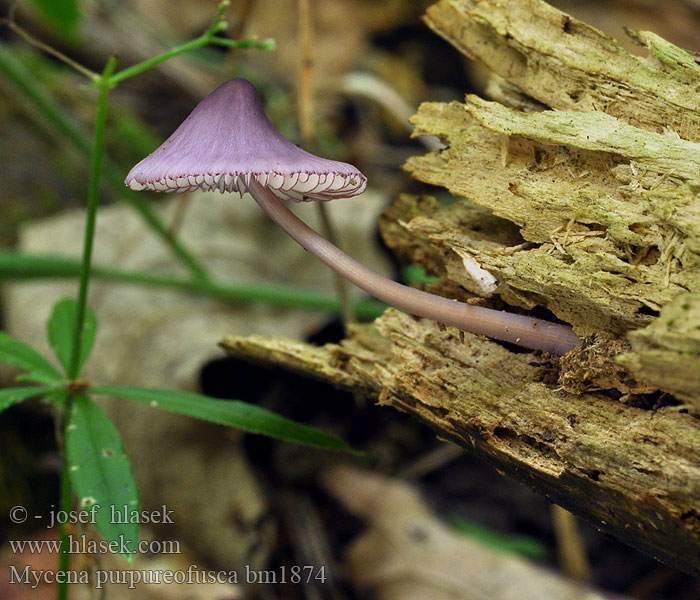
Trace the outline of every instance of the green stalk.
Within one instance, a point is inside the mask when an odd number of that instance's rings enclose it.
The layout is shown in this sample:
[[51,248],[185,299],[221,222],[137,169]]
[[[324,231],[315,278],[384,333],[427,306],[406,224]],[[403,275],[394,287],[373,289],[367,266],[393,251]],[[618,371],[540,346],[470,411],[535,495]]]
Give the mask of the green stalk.
[[94,138],[91,160],[91,168],[88,195],[86,220],[82,261],[77,304],[76,326],[74,333],[74,341],[67,375],[69,379],[76,379],[79,375],[80,351],[86,308],[92,261],[92,254],[101,180],[107,112],[107,104],[110,87],[110,78],[116,66],[116,58],[111,57],[107,63],[98,84],[98,92]]
[[[4,44],[0,43],[0,69],[9,80],[13,82],[22,93],[57,131],[66,138],[86,157],[90,156],[91,148],[87,133],[79,126],[69,114],[44,93],[24,67],[6,48]],[[112,189],[135,209],[149,226],[171,249],[173,253],[188,269],[195,277],[204,279],[208,276],[206,270],[185,246],[171,236],[168,228],[147,202],[146,197],[125,188],[123,171],[105,156],[104,163],[104,171],[105,179]]]
[[[221,299],[235,304],[244,303],[261,303],[284,308],[294,308],[317,311],[326,311],[339,316],[342,311],[340,303],[335,296],[292,287],[255,284],[238,284],[213,278],[204,281],[164,274],[120,269],[106,266],[91,266],[91,277],[98,279],[158,288],[172,289]],[[28,254],[0,248],[0,280],[24,280],[44,278],[72,278],[80,275],[81,264],[76,259]],[[374,319],[381,315],[388,306],[384,303],[371,299],[353,301],[353,310],[357,317],[363,319]]]
[[[150,58],[128,68],[123,70],[112,76],[111,80],[114,85],[151,68],[164,61],[176,56],[205,46],[211,43],[224,46],[231,48],[252,48],[264,50],[269,50],[275,47],[270,40],[261,42],[254,38],[249,38],[242,40],[230,40],[223,38],[215,38],[213,34],[210,30],[200,37],[173,48],[155,57]],[[214,33],[222,30],[217,29]]]
[[[65,449],[62,453],[64,459],[61,470],[60,485],[60,509],[67,514],[72,510],[72,489],[68,465],[65,456]],[[58,569],[59,572],[67,572],[70,568],[70,563],[69,542],[67,529],[65,523],[61,523],[59,527],[61,546]],[[67,600],[68,596],[68,585],[65,579],[61,579],[58,585],[57,594],[57,600]],[[68,415],[71,408],[71,399],[69,398],[63,408],[66,422],[68,421]],[[63,438],[65,441],[65,428]]]
[[[77,304],[77,312],[70,360],[67,371],[68,378],[73,381],[79,377],[82,335],[87,307],[87,300],[92,262],[92,255],[102,173],[108,97],[110,89],[110,78],[116,66],[116,57],[111,57],[107,62],[102,74],[98,81],[98,92],[94,133],[94,138],[91,155],[91,165],[87,204],[87,210]],[[61,475],[60,504],[62,510],[70,510],[72,506],[72,489],[64,447],[62,448],[63,464]],[[60,527],[61,545],[61,552],[59,556],[59,571],[68,571],[70,567],[70,555],[67,550],[69,541],[65,525]],[[66,439],[66,430],[72,408],[72,394],[69,393],[63,409],[62,440]],[[68,600],[68,584],[65,577],[58,582],[57,600]]]

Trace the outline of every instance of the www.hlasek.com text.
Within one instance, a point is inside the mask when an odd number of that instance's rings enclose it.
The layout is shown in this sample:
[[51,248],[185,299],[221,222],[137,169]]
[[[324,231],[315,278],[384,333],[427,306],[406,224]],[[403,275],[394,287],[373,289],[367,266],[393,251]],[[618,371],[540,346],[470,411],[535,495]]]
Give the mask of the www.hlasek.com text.
[[[176,540],[140,540],[135,547],[132,540],[126,539],[123,535],[114,540],[92,539],[84,534],[78,535],[68,534],[67,539],[67,554],[105,554],[109,553],[126,555],[134,553],[139,554],[181,554],[180,541]],[[45,552],[55,554],[61,553],[61,540],[9,540],[9,544],[13,554],[40,554]]]

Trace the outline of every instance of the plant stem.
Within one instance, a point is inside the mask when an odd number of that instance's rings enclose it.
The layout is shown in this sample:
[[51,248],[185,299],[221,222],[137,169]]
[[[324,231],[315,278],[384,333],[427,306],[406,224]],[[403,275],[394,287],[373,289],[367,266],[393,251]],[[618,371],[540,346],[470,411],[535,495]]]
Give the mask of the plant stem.
[[[65,449],[61,449],[61,454],[63,458],[60,481],[60,509],[67,514],[72,510],[72,490],[68,464],[65,455]],[[70,568],[70,559],[68,534],[66,524],[62,522],[59,528],[61,547],[59,557],[58,572],[67,572]],[[69,396],[62,408],[65,422],[62,426],[62,440],[65,440],[65,429],[72,407],[72,400]],[[58,581],[57,600],[67,600],[68,596],[68,585],[65,578]]]
[[[325,311],[341,315],[341,306],[337,298],[332,295],[292,287],[255,284],[237,284],[213,278],[205,281],[143,271],[134,271],[102,266],[91,266],[91,276],[97,279],[169,289],[205,295],[234,303],[261,303],[284,308],[297,308],[305,310]],[[80,275],[81,263],[75,259],[27,254],[0,248],[0,280],[20,280],[44,278],[72,278]],[[353,311],[358,317],[364,319],[374,319],[381,315],[387,307],[385,303],[370,299],[353,301]]]
[[[255,37],[237,41],[215,36],[228,27],[222,17],[230,4],[229,0],[224,0],[219,5],[215,20],[206,32],[199,37],[169,50],[156,57],[143,61],[105,79],[87,69],[35,39],[12,22],[7,21],[10,26],[31,43],[41,47],[91,79],[96,86],[113,87],[121,81],[140,73],[174,56],[211,44],[225,46],[231,48],[254,48],[273,51],[275,47],[273,40],[258,41]],[[91,148],[86,135],[61,108],[51,101],[32,80],[31,75],[25,72],[21,64],[0,44],[0,70],[30,99],[43,115],[85,155],[91,155]],[[126,199],[141,215],[154,232],[162,238],[180,260],[192,273],[197,279],[206,280],[208,276],[206,269],[169,231],[158,216],[141,196],[125,189],[121,170],[105,158],[105,178],[113,189]]]
[[260,185],[255,178],[252,178],[246,189],[266,213],[299,244],[345,278],[372,295],[396,307],[416,315],[479,335],[483,335],[527,347],[563,355],[582,342],[570,327],[522,315],[467,304],[408,287],[388,279],[370,269],[343,252],[304,223],[267,188]]
[[80,350],[87,303],[87,297],[91,270],[93,245],[101,181],[107,113],[107,105],[110,88],[110,77],[116,66],[116,58],[111,57],[107,62],[101,77],[98,82],[98,95],[96,107],[96,116],[93,147],[92,148],[90,178],[88,192],[86,222],[85,226],[83,252],[77,303],[77,311],[71,358],[67,374],[70,379],[75,379],[79,376]]
[[155,57],[150,58],[117,73],[111,77],[111,84],[114,85],[128,78],[132,77],[161,63],[173,57],[202,47],[211,43],[232,48],[252,48],[264,50],[274,50],[274,42],[267,40],[260,42],[254,37],[241,40],[234,40],[214,37],[226,29],[227,25],[223,19],[224,13],[231,3],[225,0],[219,4],[217,14],[213,23],[200,37],[175,47]]
[[252,48],[266,50],[274,48],[273,44],[269,39],[262,42],[253,37],[242,40],[231,40],[223,38],[216,38],[213,34],[208,31],[200,37],[173,48],[155,57],[145,60],[122,71],[112,76],[111,81],[115,84],[134,76],[158,64],[175,56],[200,48],[209,44],[221,45],[231,48]]
[[[19,61],[0,43],[0,69],[19,89],[24,95],[45,118],[47,122],[51,124],[85,156],[91,156],[91,146],[86,132],[75,122],[71,116],[44,93]],[[129,190],[124,185],[122,171],[105,156],[104,163],[104,171],[105,179],[112,189],[129,203],[141,216],[149,226],[171,249],[173,253],[188,269],[195,277],[204,279],[208,276],[206,270],[185,246],[169,235],[168,229],[143,196]]]
[[44,52],[50,54],[59,60],[85,76],[92,81],[95,82],[99,79],[99,75],[91,70],[78,63],[66,55],[49,45],[36,38],[23,28],[11,20],[7,20],[7,26],[26,41]]
[[[81,264],[76,317],[70,360],[67,371],[68,379],[75,380],[79,377],[82,336],[87,306],[87,300],[91,270],[93,245],[101,182],[108,99],[110,88],[109,79],[116,66],[116,57],[109,57],[101,76],[97,81],[98,91],[94,132],[94,138],[91,155],[91,164],[82,260]],[[64,443],[61,451],[63,462],[61,473],[60,506],[62,510],[70,511],[72,506],[72,490]],[[61,539],[61,550],[59,558],[59,571],[67,571],[70,567],[70,555],[68,551],[68,540],[65,524],[60,527]],[[72,408],[72,396],[69,392],[63,409],[62,440],[66,440],[67,426]],[[58,583],[57,600],[68,600],[68,582],[63,577]]]

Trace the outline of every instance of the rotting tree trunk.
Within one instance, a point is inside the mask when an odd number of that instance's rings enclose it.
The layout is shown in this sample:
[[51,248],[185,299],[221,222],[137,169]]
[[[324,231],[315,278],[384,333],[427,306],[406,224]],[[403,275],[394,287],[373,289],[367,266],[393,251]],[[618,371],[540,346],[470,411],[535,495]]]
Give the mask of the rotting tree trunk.
[[[418,180],[444,187],[463,199],[445,208],[429,197],[401,196],[382,219],[382,232],[389,246],[403,259],[423,266],[440,277],[431,290],[464,301],[475,295],[494,307],[546,308],[579,332],[612,342],[595,344],[561,362],[531,353],[514,353],[498,344],[389,310],[373,328],[358,327],[344,343],[316,348],[296,342],[267,338],[228,338],[222,343],[229,353],[252,360],[271,361],[357,391],[415,415],[437,431],[605,531],[681,569],[700,576],[700,421],[687,411],[700,410],[700,331],[696,320],[700,297],[700,67],[692,55],[646,31],[633,34],[649,51],[649,58],[633,57],[610,38],[538,0],[442,0],[428,10],[425,23],[471,58],[480,60],[494,72],[488,92],[495,103],[471,95],[462,103],[426,103],[413,119],[417,135],[438,135],[447,148],[408,160],[405,168]],[[640,409],[613,399],[618,396],[593,390],[603,387],[626,395],[663,389],[688,405]],[[595,352],[620,347],[608,356]]]
[[546,382],[552,370],[549,361],[526,353],[515,354],[490,341],[453,330],[442,331],[436,324],[391,310],[377,321],[378,332],[369,326],[355,327],[353,336],[339,345],[316,347],[300,342],[259,336],[226,338],[221,344],[229,354],[254,361],[270,362],[379,399],[383,403],[413,414],[436,430],[439,436],[450,439],[610,534],[652,555],[689,572],[700,575],[700,421],[670,408],[651,411],[625,405],[600,393],[570,394]]

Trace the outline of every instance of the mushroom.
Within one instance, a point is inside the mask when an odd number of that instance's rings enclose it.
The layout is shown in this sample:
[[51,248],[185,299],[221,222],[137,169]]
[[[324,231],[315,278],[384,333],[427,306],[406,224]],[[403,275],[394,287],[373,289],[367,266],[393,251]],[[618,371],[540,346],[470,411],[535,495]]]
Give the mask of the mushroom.
[[352,165],[315,156],[295,146],[277,131],[266,116],[256,88],[246,79],[234,79],[223,84],[202,101],[170,137],[150,155],[135,165],[124,181],[130,189],[170,192],[209,190],[248,192],[264,211],[298,243],[342,276],[373,296],[410,313],[473,333],[561,355],[579,345],[580,340],[570,327],[526,316],[467,304],[408,287],[383,277],[352,258],[314,231],[289,210],[282,200],[328,200],[361,194],[366,186],[366,177]]

